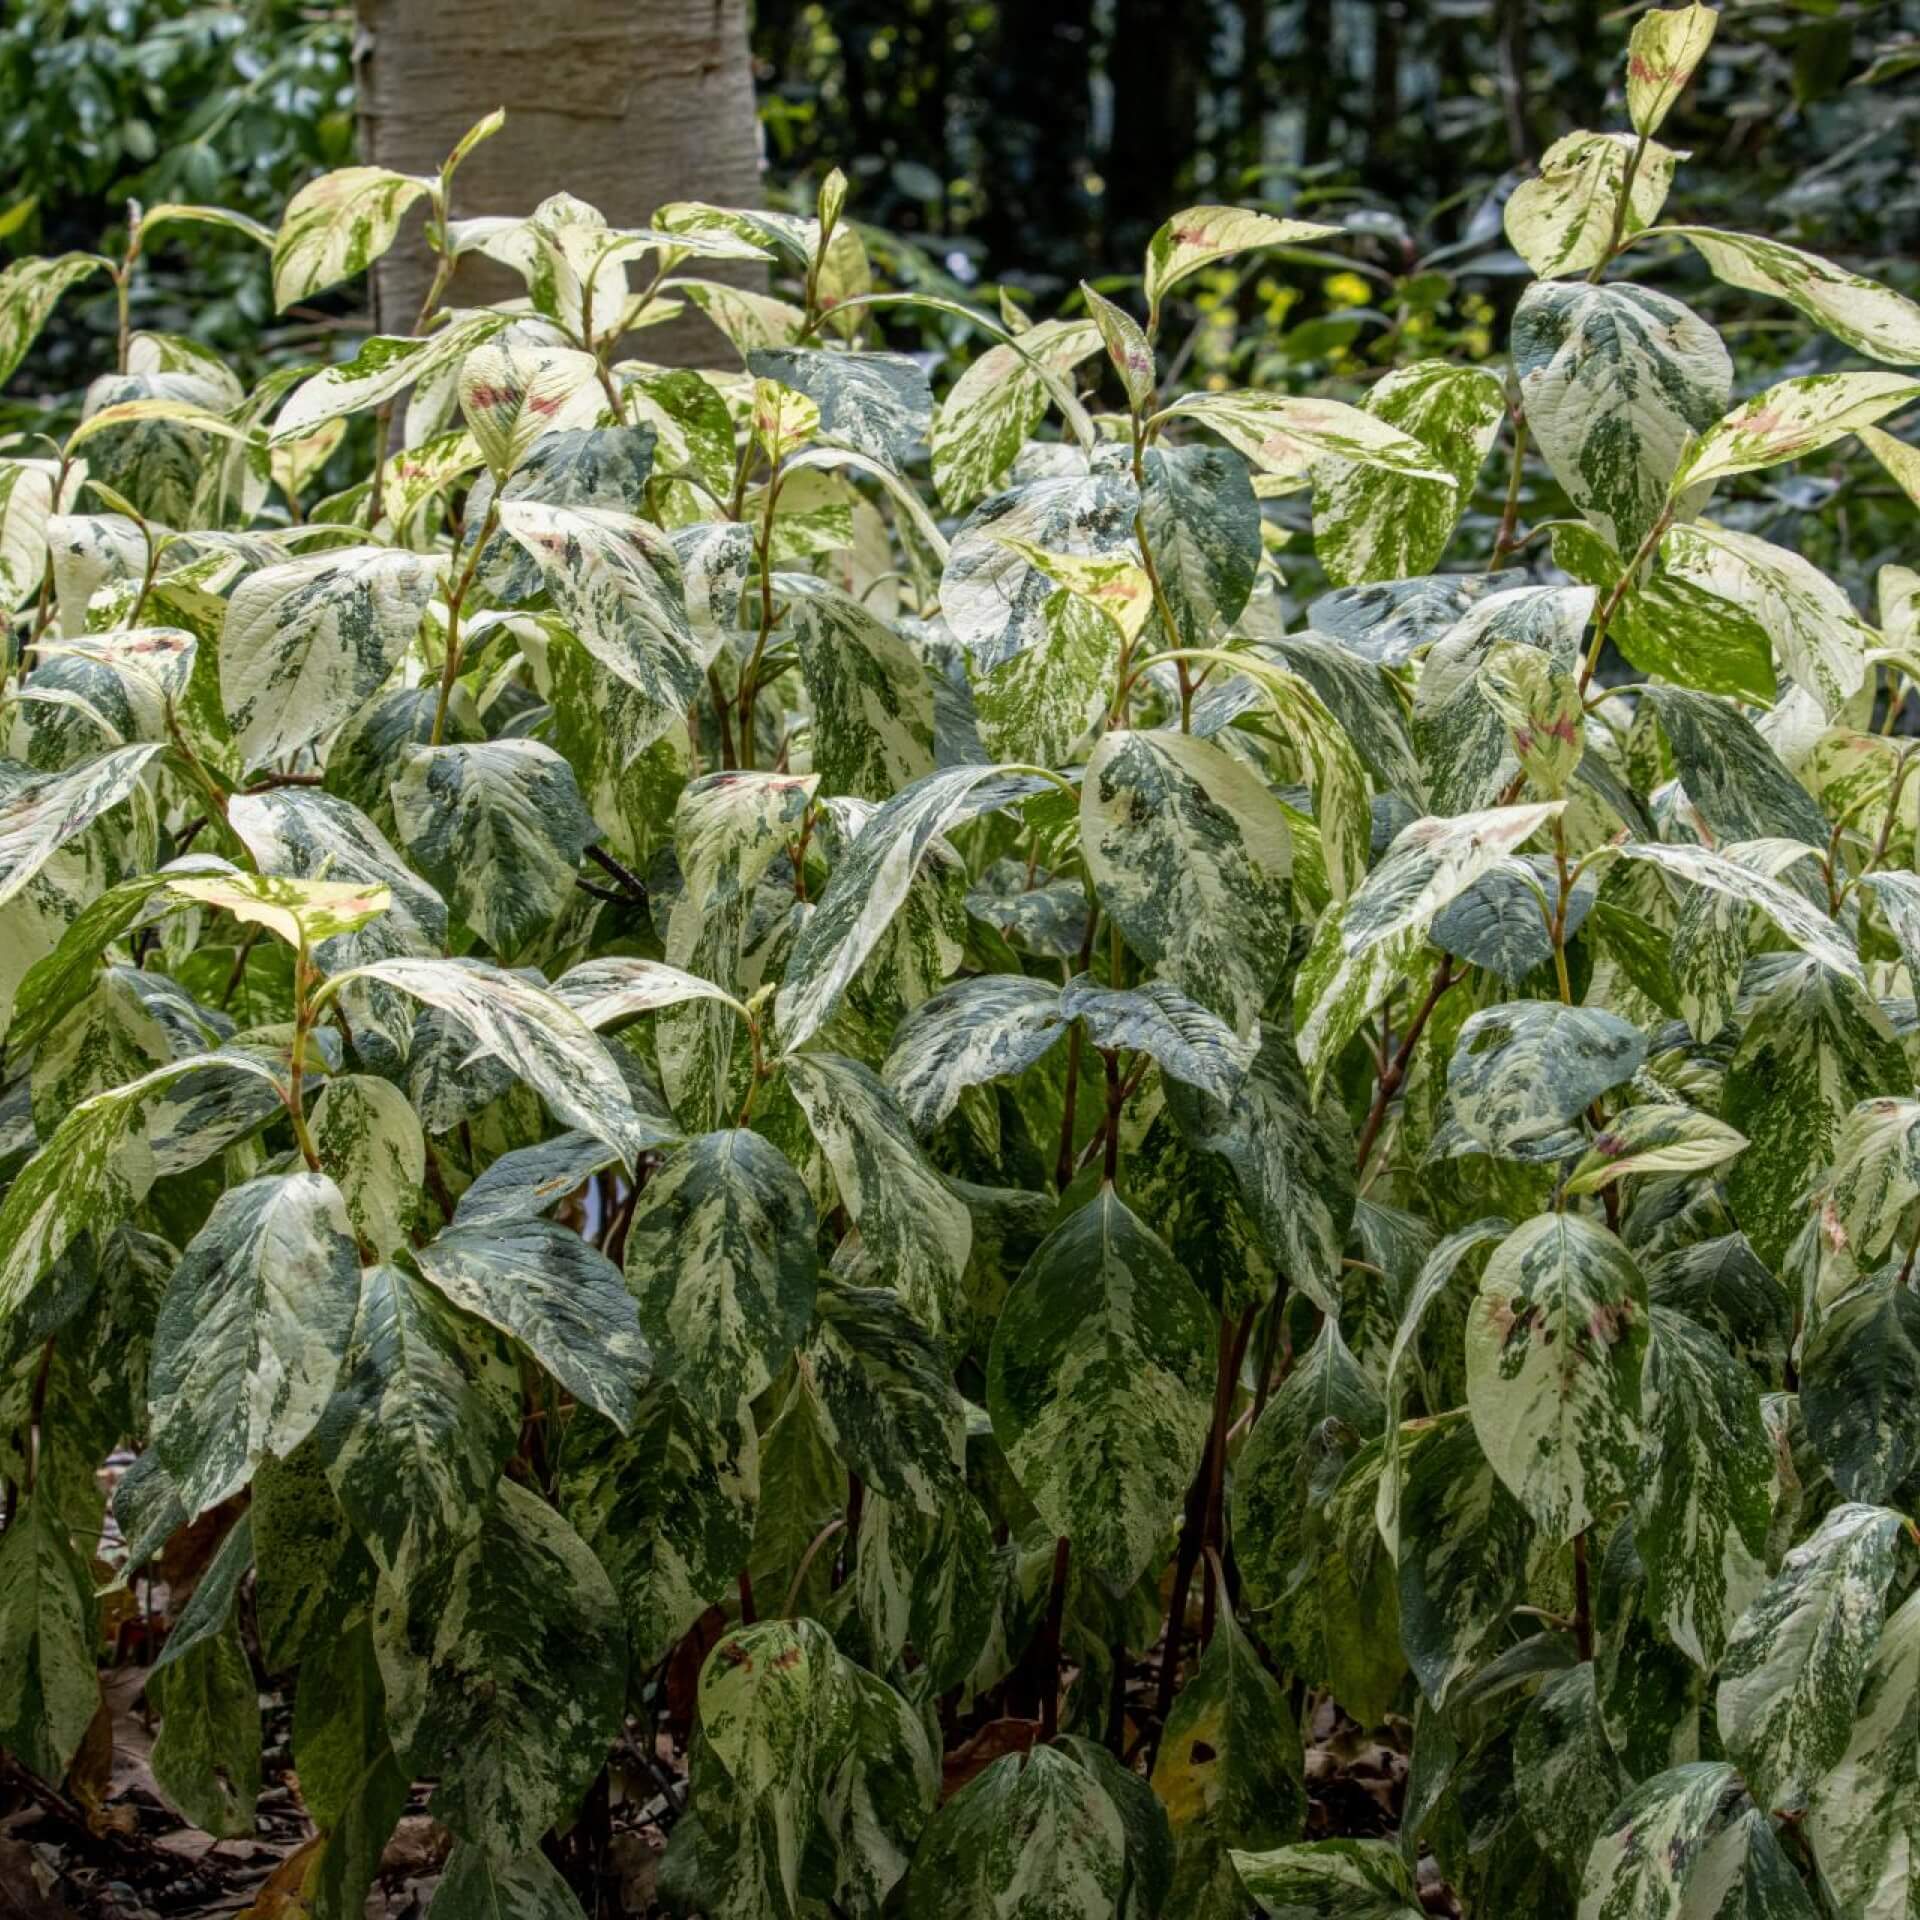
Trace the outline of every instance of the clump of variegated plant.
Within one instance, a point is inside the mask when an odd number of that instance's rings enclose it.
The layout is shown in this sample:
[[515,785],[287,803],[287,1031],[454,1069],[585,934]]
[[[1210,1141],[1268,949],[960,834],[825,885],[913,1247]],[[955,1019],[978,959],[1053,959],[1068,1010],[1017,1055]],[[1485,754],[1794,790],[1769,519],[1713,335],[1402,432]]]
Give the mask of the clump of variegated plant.
[[[1768,237],[1660,222],[1679,156],[1657,138],[1716,22],[1698,6],[1635,22],[1621,130],[1570,135],[1505,209],[1528,265],[1506,367],[1410,365],[1364,398],[1161,390],[1160,323],[1187,276],[1233,251],[1331,243],[1338,230],[1219,206],[1178,213],[1152,241],[1136,305],[1087,294],[1048,320],[929,303],[982,349],[945,395],[898,353],[836,174],[812,219],[678,203],[635,232],[562,195],[524,216],[455,217],[457,152],[437,179],[353,167],[313,183],[267,243],[283,306],[364,270],[418,203],[441,268],[414,333],[248,391],[198,347],[132,327],[69,437],[0,458],[0,596],[12,612],[0,785],[0,1477],[0,1744],[47,1783],[99,1781],[99,1605],[191,1525],[221,1542],[147,1680],[161,1792],[211,1834],[252,1832],[263,1678],[294,1688],[292,1760],[316,1834],[276,1882],[292,1913],[355,1916],[415,1778],[455,1839],[434,1914],[575,1914],[619,1780],[659,1767],[661,1717],[691,1731],[686,1783],[655,1795],[669,1903],[713,1916],[1402,1916],[1442,1879],[1472,1916],[1900,1920],[1920,1902],[1920,1415],[1919,784],[1897,722],[1920,671],[1920,575],[1883,568],[1876,627],[1814,566],[1736,525],[1749,478],[1850,437],[1920,498],[1920,451],[1879,427],[1919,401],[1920,307]],[[1398,1835],[1305,1837],[1302,1705],[1412,1732]],[[1749,394],[1717,330],[1655,281],[1687,261],[1803,320],[1815,371]],[[152,208],[123,258],[23,261],[0,278],[0,370],[11,372],[64,289],[104,273],[128,305],[142,236],[217,211]],[[1307,488],[1325,596],[1292,612],[1265,499]],[[690,303],[719,328],[711,371],[651,365],[647,327]],[[525,298],[448,307],[455,261],[478,252],[521,273]],[[320,498],[349,417],[372,413],[376,466]],[[1543,460],[1567,512],[1522,530],[1525,459]],[[95,1470],[131,1446],[105,1537]]]

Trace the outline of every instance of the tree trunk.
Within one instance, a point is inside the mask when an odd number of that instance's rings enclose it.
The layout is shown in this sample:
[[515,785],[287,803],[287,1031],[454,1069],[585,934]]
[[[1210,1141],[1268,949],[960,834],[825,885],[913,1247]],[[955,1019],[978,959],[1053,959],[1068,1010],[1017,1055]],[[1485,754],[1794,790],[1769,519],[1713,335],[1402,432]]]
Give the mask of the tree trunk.
[[[496,106],[507,109],[506,127],[463,162],[454,187],[454,217],[529,212],[542,198],[564,190],[594,205],[616,226],[644,226],[662,203],[691,197],[729,206],[758,201],[758,132],[746,34],[746,0],[467,0],[455,7],[424,0],[358,0],[357,72],[362,155],[369,162],[409,173],[434,173],[466,128]],[[410,332],[431,278],[431,262],[414,222],[373,274],[376,321],[382,332]],[[708,362],[731,352],[705,319],[690,309],[679,320],[636,336],[634,350],[669,365]],[[449,300],[475,302],[519,293],[518,280],[490,262],[469,258],[456,276]]]

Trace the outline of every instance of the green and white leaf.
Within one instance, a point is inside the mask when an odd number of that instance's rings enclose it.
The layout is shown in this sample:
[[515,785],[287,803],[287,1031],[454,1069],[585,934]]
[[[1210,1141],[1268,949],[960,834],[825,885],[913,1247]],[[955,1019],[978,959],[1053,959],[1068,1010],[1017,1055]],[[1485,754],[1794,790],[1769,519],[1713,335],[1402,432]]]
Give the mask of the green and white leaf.
[[[1606,260],[1618,220],[1620,237],[1627,240],[1652,225],[1665,201],[1679,154],[1650,139],[1642,139],[1638,164],[1627,178],[1637,142],[1631,133],[1574,132],[1556,141],[1541,158],[1539,175],[1522,182],[1509,197],[1502,212],[1506,236],[1537,276],[1550,279],[1585,273]],[[1619,212],[1623,195],[1627,206],[1623,217]]]
[[1120,1582],[1137,1579],[1170,1525],[1198,1462],[1210,1414],[1214,1332],[1204,1300],[1157,1236],[1105,1187],[1043,1241],[1009,1295],[995,1330],[988,1367],[988,1408],[1009,1466],[1053,1532],[1067,1535],[1092,1564]]

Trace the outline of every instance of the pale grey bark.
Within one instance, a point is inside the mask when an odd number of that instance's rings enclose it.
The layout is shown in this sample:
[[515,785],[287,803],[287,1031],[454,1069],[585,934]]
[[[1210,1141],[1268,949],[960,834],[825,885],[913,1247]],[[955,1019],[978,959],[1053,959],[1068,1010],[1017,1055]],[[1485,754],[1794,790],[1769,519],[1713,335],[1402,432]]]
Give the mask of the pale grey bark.
[[[596,205],[614,225],[642,226],[662,202],[691,197],[729,205],[758,203],[758,145],[743,0],[358,0],[357,78],[363,158],[409,173],[433,173],[467,127],[496,106],[505,106],[508,124],[464,161],[455,184],[454,216],[528,212],[543,198],[562,189]],[[410,332],[432,273],[416,214],[372,277],[378,326],[385,332]],[[679,321],[632,337],[628,350],[668,364],[731,363],[731,350],[704,319],[691,311]],[[464,261],[449,299],[485,300],[520,291],[512,276],[484,261]]]

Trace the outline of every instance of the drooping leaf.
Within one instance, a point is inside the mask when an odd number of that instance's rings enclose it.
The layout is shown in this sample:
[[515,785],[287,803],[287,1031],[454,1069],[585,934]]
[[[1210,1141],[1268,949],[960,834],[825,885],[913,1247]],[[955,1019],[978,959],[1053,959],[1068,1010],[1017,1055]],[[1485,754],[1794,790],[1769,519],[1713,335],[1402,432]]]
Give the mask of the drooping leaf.
[[1199,1459],[1210,1413],[1214,1334],[1204,1302],[1165,1246],[1109,1187],[1046,1238],[1010,1294],[994,1334],[988,1370],[988,1409],[1012,1470],[1055,1534],[1066,1534],[1093,1564],[1120,1581],[1136,1579],[1175,1514]]
[[649,1181],[634,1212],[624,1251],[628,1283],[639,1303],[640,1325],[655,1355],[654,1378],[674,1384],[696,1409],[715,1422],[730,1417],[741,1399],[762,1392],[805,1334],[813,1309],[816,1275],[814,1208],[799,1175],[778,1150],[757,1134],[733,1129],[699,1136],[680,1149]]
[[1489,1259],[1466,1329],[1467,1399],[1476,1434],[1492,1466],[1546,1535],[1555,1542],[1570,1540],[1633,1484],[1639,1465],[1642,1366],[1649,1337],[1645,1280],[1621,1241],[1584,1215],[1542,1215],[1517,1227]]

